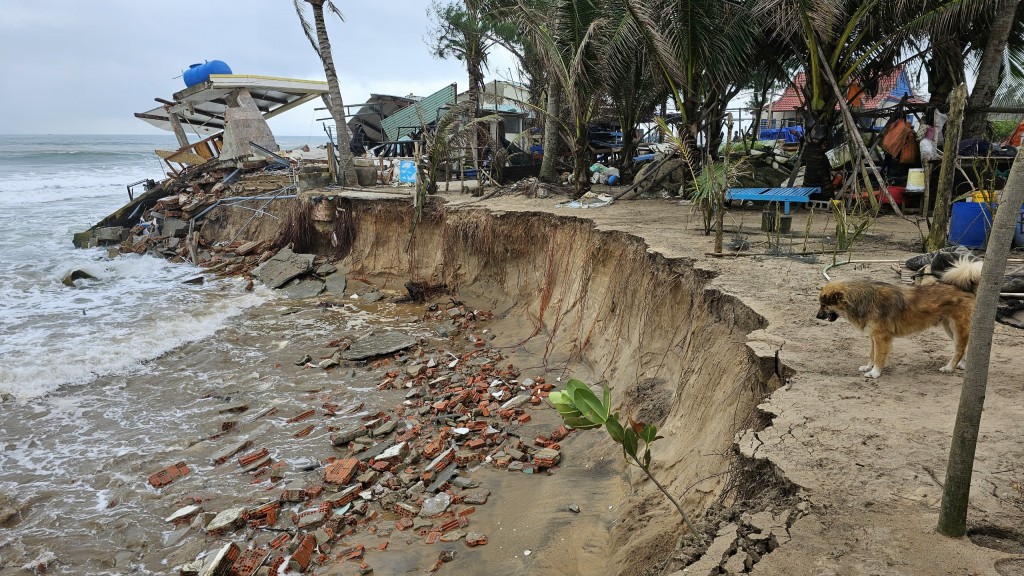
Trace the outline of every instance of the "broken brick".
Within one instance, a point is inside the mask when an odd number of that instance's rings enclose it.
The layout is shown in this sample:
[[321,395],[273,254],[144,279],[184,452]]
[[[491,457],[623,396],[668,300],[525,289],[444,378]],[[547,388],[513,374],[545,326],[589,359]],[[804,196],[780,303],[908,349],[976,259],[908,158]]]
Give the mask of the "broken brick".
[[287,420],[287,423],[296,423],[309,418],[315,415],[315,409],[309,409]]
[[337,460],[330,464],[325,471],[325,481],[331,484],[342,485],[348,484],[354,475],[358,467],[359,461],[353,458],[346,458]]
[[230,573],[234,575],[243,576],[252,576],[266,561],[270,555],[270,551],[265,548],[255,548],[242,552],[232,565]]
[[183,477],[189,474],[190,470],[184,462],[179,462],[149,476],[148,482],[155,488],[159,488],[168,484],[179,478]]

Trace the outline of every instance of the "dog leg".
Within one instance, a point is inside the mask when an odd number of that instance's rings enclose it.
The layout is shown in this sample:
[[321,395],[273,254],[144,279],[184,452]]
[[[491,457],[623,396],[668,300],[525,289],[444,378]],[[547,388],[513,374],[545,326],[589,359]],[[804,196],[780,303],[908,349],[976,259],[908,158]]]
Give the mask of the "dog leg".
[[954,372],[954,366],[959,369],[966,369],[966,362],[963,360],[969,335],[969,326],[965,326],[960,323],[955,323],[953,319],[947,319],[943,321],[943,327],[953,340],[954,348],[954,355],[947,364],[940,368],[940,372],[949,373]]
[[864,373],[864,376],[870,378],[878,378],[884,369],[891,346],[892,341],[892,337],[888,332],[882,331],[875,331],[872,335],[873,366],[872,369]]
[[871,348],[869,356],[869,364],[861,366],[857,369],[862,373],[871,371],[874,367],[875,359],[875,355],[874,336],[871,339]]

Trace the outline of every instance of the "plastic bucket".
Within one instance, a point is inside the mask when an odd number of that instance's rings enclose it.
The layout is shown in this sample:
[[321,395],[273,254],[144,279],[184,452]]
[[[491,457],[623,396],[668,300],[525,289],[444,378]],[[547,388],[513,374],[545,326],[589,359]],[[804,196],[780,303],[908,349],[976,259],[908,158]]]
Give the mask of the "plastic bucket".
[[[906,187],[896,186],[888,186],[888,191],[897,205],[902,205],[903,195]],[[885,201],[883,195],[880,201]]]
[[991,223],[991,217],[987,204],[975,202],[957,202],[952,204],[952,211],[950,223],[948,240],[951,245],[961,245],[971,248],[983,248]]
[[920,168],[913,168],[908,171],[906,190],[911,191],[923,191],[925,187],[924,170]]

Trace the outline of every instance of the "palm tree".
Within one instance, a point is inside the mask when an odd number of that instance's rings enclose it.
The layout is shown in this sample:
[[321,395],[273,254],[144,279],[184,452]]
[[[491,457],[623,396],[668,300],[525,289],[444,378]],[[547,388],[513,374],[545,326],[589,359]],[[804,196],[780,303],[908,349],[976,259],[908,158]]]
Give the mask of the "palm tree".
[[[675,102],[680,115],[682,141],[695,153],[702,146],[702,153],[689,155],[699,160],[710,155],[718,136],[730,94],[749,82],[752,66],[757,25],[750,11],[734,3],[717,0],[611,0],[608,9],[614,21],[632,21],[637,31],[635,42],[644,44],[652,58],[652,64]],[[697,146],[702,137],[703,145]]]
[[[602,30],[602,8],[597,0],[556,0],[528,4],[522,0],[518,4],[529,32],[535,38],[539,52],[543,57],[550,82],[558,82],[558,92],[549,92],[549,103],[558,104],[559,99],[552,96],[561,94],[561,106],[567,107],[568,115],[560,124],[573,157],[573,183],[575,194],[580,197],[589,187],[589,125],[595,109],[597,92],[600,86],[597,48]],[[546,142],[551,130],[548,126],[554,118],[550,105],[545,123]],[[545,159],[554,154],[546,146]]]
[[[324,13],[325,8],[344,21],[343,15],[330,0],[293,0],[295,9],[307,38],[321,59],[328,85],[328,94],[323,98],[335,123],[337,134],[339,159],[341,167],[340,179],[342,184],[349,184],[356,181],[352,154],[344,104],[340,90],[340,85],[333,59],[325,22]],[[311,5],[314,25],[310,24],[304,9],[303,3]]]
[[[1005,0],[1000,2],[987,22],[987,37],[980,59],[976,81],[967,104],[968,110],[965,116],[963,131],[964,136],[984,136],[987,124],[987,115],[983,109],[990,106],[1003,80],[1004,61],[1011,32],[1016,26],[1019,30],[1024,14],[1020,0]],[[1015,44],[1019,45],[1021,41],[1018,34]],[[1015,56],[1019,58],[1019,52],[1014,52]]]

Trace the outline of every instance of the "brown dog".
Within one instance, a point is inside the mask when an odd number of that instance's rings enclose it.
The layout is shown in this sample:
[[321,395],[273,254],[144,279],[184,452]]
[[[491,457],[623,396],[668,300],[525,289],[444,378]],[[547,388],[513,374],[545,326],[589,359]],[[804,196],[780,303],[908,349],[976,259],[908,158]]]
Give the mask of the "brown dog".
[[920,286],[899,286],[881,282],[859,281],[834,281],[824,285],[819,297],[818,319],[834,321],[841,316],[859,329],[868,332],[871,338],[872,346],[868,364],[858,369],[868,378],[877,378],[883,370],[894,338],[910,335],[940,324],[953,339],[954,353],[950,361],[939,371],[952,372],[955,367],[964,369],[963,358],[968,339],[976,295],[950,284],[942,282]]

